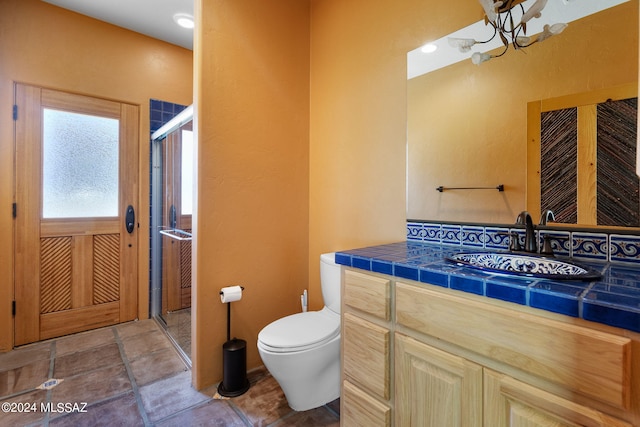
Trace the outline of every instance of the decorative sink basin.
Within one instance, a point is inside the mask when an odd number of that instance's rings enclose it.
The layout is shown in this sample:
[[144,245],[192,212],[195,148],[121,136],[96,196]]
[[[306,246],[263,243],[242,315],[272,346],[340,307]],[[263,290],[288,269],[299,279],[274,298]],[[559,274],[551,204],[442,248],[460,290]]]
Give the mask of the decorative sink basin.
[[458,253],[444,258],[447,260],[465,266],[480,269],[488,272],[530,277],[535,277],[558,280],[596,280],[602,277],[600,273],[587,267],[567,261],[530,254],[500,252],[496,253],[490,252],[476,252],[474,253]]

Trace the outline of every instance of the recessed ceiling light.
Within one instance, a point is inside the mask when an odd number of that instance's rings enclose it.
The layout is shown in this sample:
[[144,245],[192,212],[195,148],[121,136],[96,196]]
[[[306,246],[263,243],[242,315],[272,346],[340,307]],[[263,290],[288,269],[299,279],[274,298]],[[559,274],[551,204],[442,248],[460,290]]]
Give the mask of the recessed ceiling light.
[[436,51],[437,49],[437,45],[430,43],[428,44],[424,44],[426,45],[422,46],[421,51],[424,53],[432,53]]
[[174,21],[179,25],[184,28],[193,29],[194,27],[194,20],[192,16],[188,14],[184,13],[178,13],[173,16]]

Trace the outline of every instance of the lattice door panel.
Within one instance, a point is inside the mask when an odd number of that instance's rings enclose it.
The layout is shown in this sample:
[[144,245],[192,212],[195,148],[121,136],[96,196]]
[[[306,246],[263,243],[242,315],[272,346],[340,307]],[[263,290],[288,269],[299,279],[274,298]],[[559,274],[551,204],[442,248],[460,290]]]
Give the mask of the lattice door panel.
[[117,301],[119,300],[120,286],[120,236],[116,234],[103,235],[42,238],[41,243],[40,313],[43,314]]
[[542,114],[541,133],[541,162],[543,166],[541,172],[541,203],[542,209],[551,209],[555,214],[556,221],[564,223],[577,223],[577,217],[577,136],[577,108],[572,108],[547,112]]
[[181,291],[181,307],[186,308],[191,307],[191,283],[192,285],[191,262],[192,246],[191,241],[182,241],[180,244],[180,269]]
[[606,102],[598,105],[597,154],[597,200],[598,206],[597,213],[598,225],[606,225],[636,227],[640,226],[640,181],[635,172],[637,132],[637,115],[638,111],[637,98]]
[[119,300],[120,266],[120,239],[118,234],[113,234],[109,235],[98,235],[94,236],[94,257],[93,264],[94,268],[93,287],[93,303],[98,304],[116,301]]
[[71,257],[71,251],[72,237],[60,237],[58,238],[45,238],[41,240],[41,261],[40,284],[41,288],[40,293],[40,314],[49,313],[71,309],[72,304],[71,299],[72,266]]

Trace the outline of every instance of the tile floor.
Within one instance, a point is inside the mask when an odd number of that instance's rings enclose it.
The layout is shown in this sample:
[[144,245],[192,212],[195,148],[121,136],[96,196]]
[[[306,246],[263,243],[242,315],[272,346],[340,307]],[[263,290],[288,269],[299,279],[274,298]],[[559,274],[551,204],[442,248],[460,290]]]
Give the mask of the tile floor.
[[191,308],[187,308],[180,310],[166,313],[163,316],[167,331],[174,341],[189,359],[191,356]]
[[[229,399],[215,399],[216,387],[198,392],[191,387],[191,373],[160,326],[153,319],[123,324],[29,345],[0,355],[0,401],[3,409],[0,413],[0,426],[260,426],[339,426],[339,399],[323,407],[303,412],[295,412],[290,409],[277,382],[262,367],[248,374],[252,387],[243,395]],[[36,388],[52,378],[63,381],[48,390]]]

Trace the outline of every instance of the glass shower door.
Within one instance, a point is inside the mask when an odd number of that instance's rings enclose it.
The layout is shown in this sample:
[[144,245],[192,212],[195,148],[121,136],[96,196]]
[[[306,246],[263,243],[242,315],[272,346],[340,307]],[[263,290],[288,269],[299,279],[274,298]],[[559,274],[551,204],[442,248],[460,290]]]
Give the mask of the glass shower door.
[[193,142],[192,121],[175,125],[168,133],[153,140],[152,151],[152,209],[151,213],[152,235],[151,251],[152,301],[152,315],[159,320],[186,358],[190,358],[191,334],[191,239],[193,200]]
[[162,235],[163,271],[162,278],[163,300],[162,316],[184,309],[191,308],[191,237],[192,205],[192,169],[193,136],[190,122],[168,135],[164,144],[163,181],[164,194]]

